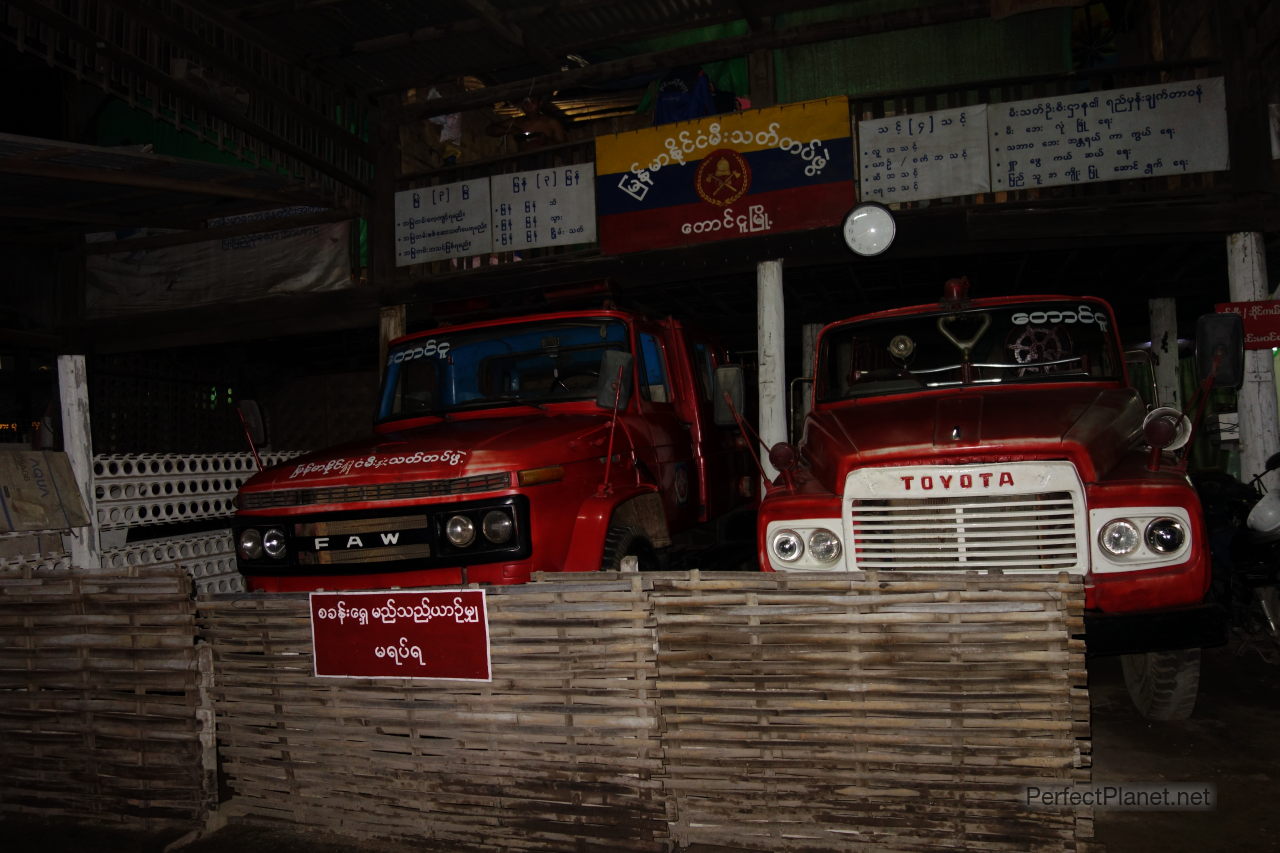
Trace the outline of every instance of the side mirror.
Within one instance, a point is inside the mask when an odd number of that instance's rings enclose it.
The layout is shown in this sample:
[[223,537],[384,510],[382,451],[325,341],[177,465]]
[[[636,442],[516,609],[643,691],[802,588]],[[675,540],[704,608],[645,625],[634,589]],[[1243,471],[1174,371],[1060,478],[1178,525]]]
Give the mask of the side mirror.
[[[734,364],[717,367],[715,372],[713,401],[714,405],[714,423],[719,426],[734,426],[737,422],[734,416],[734,410],[741,416],[745,399],[745,386],[743,366]],[[726,393],[732,403],[732,409],[725,399]]]
[[1202,381],[1212,376],[1216,387],[1240,388],[1243,381],[1244,357],[1243,343],[1244,339],[1243,322],[1240,315],[1232,313],[1204,314],[1197,319],[1195,354],[1197,377]]
[[606,350],[601,360],[597,389],[596,404],[602,408],[614,409],[615,405],[620,410],[626,407],[629,401],[632,385],[632,371],[633,357],[631,353],[619,350]]

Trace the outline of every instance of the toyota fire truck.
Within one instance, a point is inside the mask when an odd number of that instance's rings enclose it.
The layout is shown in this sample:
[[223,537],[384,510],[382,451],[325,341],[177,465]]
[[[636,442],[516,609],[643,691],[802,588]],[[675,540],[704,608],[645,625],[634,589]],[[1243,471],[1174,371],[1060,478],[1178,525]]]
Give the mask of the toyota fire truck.
[[1100,299],[1071,296],[1027,296],[969,299],[967,280],[952,280],[939,303],[883,311],[827,325],[817,339],[813,402],[797,447],[779,444],[769,454],[780,475],[761,503],[757,545],[765,571],[847,572],[872,571],[1071,573],[1083,576],[1086,593],[1086,643],[1090,654],[1123,654],[1129,690],[1140,710],[1153,720],[1186,717],[1193,707],[1198,683],[1200,647],[1224,641],[1222,611],[1205,601],[1211,563],[1197,494],[1172,450],[1188,436],[1189,420],[1170,408],[1150,410],[1129,380],[1112,308]]

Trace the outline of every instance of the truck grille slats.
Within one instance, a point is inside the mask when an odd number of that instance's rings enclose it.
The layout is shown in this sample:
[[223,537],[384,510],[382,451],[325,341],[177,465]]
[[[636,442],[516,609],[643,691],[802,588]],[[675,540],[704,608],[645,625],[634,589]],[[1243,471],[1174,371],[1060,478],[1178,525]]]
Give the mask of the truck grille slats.
[[1075,522],[1076,512],[1072,493],[1066,491],[994,497],[969,496],[952,498],[857,500],[851,502],[854,558],[859,568],[930,570],[1008,568],[1048,571],[1069,570],[1077,566],[1080,558]]
[[296,506],[401,500],[429,497],[448,496],[497,490],[510,487],[510,472],[498,473],[451,479],[414,481],[368,485],[323,487],[280,490],[239,495],[240,509],[264,509]]

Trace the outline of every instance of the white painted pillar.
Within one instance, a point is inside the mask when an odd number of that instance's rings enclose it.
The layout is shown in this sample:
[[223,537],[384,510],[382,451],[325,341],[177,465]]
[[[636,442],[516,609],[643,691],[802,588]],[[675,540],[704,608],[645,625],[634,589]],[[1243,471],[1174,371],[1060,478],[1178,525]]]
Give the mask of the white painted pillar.
[[[1241,478],[1246,481],[1262,470],[1268,457],[1280,449],[1280,424],[1277,417],[1273,355],[1270,350],[1245,350],[1244,381],[1238,395]],[[1268,300],[1271,290],[1268,284],[1263,234],[1255,232],[1243,232],[1228,235],[1227,240],[1230,297],[1233,302]],[[1280,473],[1274,471],[1264,481],[1268,488],[1276,488],[1280,478]]]
[[1149,300],[1149,313],[1152,347],[1151,351],[1159,406],[1166,406],[1182,410],[1183,402],[1178,379],[1178,364],[1179,358],[1176,301],[1170,297],[1161,297]]
[[776,443],[787,439],[786,400],[787,393],[784,351],[785,341],[782,260],[759,262],[757,269],[758,377],[759,433],[764,445],[761,451],[763,468],[771,481],[778,473],[767,459],[768,448]]
[[99,530],[97,523],[87,374],[84,355],[59,355],[57,361],[61,413],[63,446],[69,462],[74,480],[79,488],[90,524],[86,527],[72,529],[70,534],[72,567],[87,569],[101,569]]

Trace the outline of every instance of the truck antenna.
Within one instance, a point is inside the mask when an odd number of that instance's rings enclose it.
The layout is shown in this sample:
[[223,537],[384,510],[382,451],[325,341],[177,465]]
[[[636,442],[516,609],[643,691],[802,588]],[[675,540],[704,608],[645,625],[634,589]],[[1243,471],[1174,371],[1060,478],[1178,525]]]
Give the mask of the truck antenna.
[[764,469],[757,450],[763,443],[759,436],[741,416],[735,406],[729,393],[724,391],[722,395],[734,420],[743,436],[752,459],[755,463],[763,481],[768,482],[769,478]]
[[243,431],[256,465],[258,471],[263,471],[263,465],[253,437],[253,435],[245,416],[243,407],[240,405],[236,405],[236,412],[241,423]]
[[605,466],[603,478],[597,490],[597,497],[606,497],[612,493],[612,486],[610,482],[611,465],[613,453],[614,439],[618,423],[618,413],[622,390],[624,366],[620,365],[614,384],[615,394],[611,414],[609,437],[605,459]]

